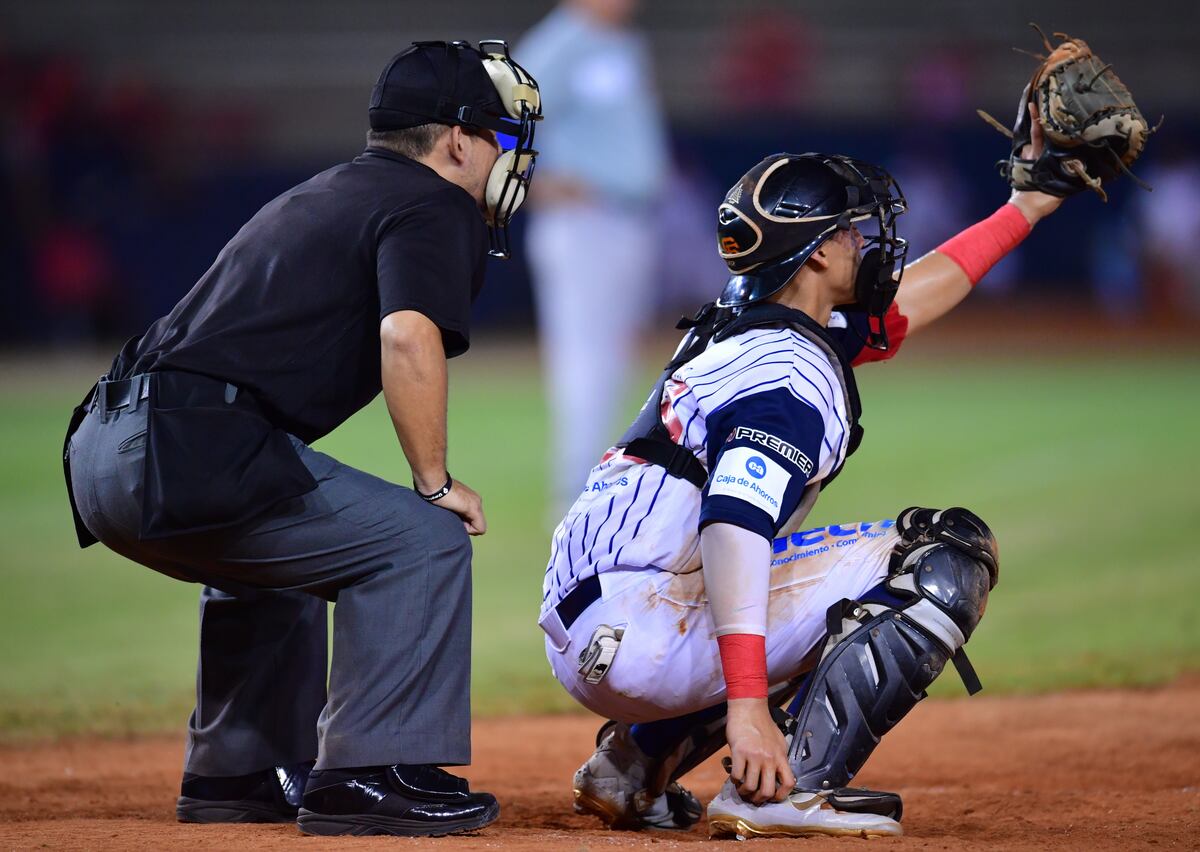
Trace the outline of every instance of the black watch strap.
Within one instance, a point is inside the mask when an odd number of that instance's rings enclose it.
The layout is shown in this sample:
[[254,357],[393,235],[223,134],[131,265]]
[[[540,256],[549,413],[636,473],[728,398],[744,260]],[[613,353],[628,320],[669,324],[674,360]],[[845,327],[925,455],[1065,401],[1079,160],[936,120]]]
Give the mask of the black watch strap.
[[422,493],[417,487],[414,479],[413,486],[413,490],[419,497],[427,502],[435,502],[445,497],[451,490],[453,486],[453,479],[447,470],[447,479],[444,485],[440,489],[428,494]]

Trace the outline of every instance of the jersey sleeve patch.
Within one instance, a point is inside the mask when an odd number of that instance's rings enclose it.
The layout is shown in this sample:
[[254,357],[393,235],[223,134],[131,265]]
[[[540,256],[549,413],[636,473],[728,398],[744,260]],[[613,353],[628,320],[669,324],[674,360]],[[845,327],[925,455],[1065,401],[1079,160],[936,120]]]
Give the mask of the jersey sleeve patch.
[[709,481],[702,496],[699,527],[716,522],[732,523],[770,539],[795,511],[801,500],[805,487],[820,467],[825,428],[824,419],[814,404],[798,399],[790,389],[773,389],[737,399],[706,418],[707,457],[711,464]]
[[729,442],[747,441],[759,444],[772,450],[794,465],[805,475],[806,479],[812,475],[814,464],[807,454],[799,448],[776,436],[761,430],[738,425],[730,435]]
[[754,448],[742,446],[729,449],[723,453],[711,477],[709,495],[730,497],[746,502],[766,512],[773,521],[778,522],[787,489],[792,477],[782,466]]

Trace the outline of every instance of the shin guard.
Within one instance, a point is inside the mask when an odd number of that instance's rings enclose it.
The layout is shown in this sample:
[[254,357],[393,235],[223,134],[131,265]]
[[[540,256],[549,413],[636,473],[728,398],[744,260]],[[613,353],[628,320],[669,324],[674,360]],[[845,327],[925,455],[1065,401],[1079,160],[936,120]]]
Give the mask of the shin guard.
[[925,695],[925,691],[952,658],[972,693],[979,686],[961,650],[980,620],[997,573],[996,546],[989,530],[978,517],[964,509],[932,510],[911,509],[902,514],[897,526],[903,537],[893,555],[888,578],[857,601],[839,601],[827,611],[827,635],[818,664],[805,681],[790,709],[797,720],[789,754],[799,789],[821,790],[844,787],[860,769],[885,733],[897,724]]

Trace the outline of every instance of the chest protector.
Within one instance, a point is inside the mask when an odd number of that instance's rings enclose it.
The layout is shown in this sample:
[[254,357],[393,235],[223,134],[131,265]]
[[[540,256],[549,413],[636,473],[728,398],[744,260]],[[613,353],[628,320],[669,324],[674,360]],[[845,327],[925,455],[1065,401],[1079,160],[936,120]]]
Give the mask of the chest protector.
[[[708,472],[688,448],[674,443],[662,422],[660,407],[666,383],[675,371],[704,352],[712,342],[718,342],[753,328],[789,328],[806,338],[826,354],[838,379],[848,417],[849,435],[846,458],[855,452],[862,441],[861,404],[852,368],[841,347],[824,328],[802,312],[773,303],[755,303],[737,312],[708,303],[701,308],[694,317],[681,319],[676,327],[687,332],[657,381],[638,415],[616,446],[629,455],[662,467],[672,476],[689,481],[702,490],[708,479]],[[844,465],[844,459],[821,482],[822,489],[833,481]]]

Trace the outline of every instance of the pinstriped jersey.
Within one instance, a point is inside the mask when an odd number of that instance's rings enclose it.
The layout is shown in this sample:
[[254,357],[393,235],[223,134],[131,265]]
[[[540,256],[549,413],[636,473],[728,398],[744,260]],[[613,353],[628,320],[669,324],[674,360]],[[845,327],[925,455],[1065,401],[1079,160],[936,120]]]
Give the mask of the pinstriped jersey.
[[690,450],[710,473],[704,491],[614,447],[591,471],[582,492],[554,533],[543,588],[543,615],[586,578],[618,572],[665,571],[683,573],[699,568],[699,531],[706,522],[730,522],[772,539],[784,527],[800,502],[807,484],[820,482],[844,462],[850,437],[846,401],[837,373],[825,352],[801,333],[789,328],[754,328],[709,345],[706,350],[671,374],[658,401],[660,417],[672,440]]

